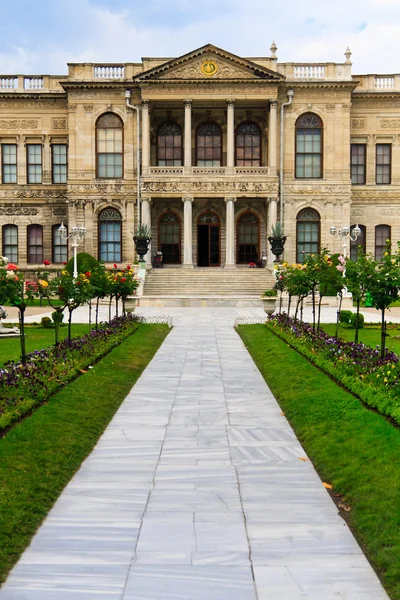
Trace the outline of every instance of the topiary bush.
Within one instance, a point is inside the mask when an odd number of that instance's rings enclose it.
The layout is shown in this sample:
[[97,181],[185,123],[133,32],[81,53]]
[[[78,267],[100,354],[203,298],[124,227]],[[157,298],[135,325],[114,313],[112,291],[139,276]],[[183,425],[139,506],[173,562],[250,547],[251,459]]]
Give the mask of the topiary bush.
[[[357,325],[357,313],[351,313],[351,316],[348,324],[349,324],[350,327],[355,329]],[[364,318],[363,314],[359,313],[358,316],[358,329],[360,329],[364,328]]]
[[41,326],[46,329],[51,329],[53,325],[51,318],[47,317],[42,317],[41,322]]
[[[90,272],[99,266],[99,262],[96,258],[89,254],[84,252],[82,252],[77,254],[77,261],[78,273]],[[65,265],[65,270],[72,274],[73,274],[74,262],[72,257],[68,262],[66,266]]]
[[52,319],[55,325],[56,324],[61,325],[63,321],[64,317],[64,313],[58,311],[54,311],[52,314]]
[[339,320],[342,324],[343,323],[349,324],[352,316],[353,315],[352,311],[348,310],[341,310],[339,316]]

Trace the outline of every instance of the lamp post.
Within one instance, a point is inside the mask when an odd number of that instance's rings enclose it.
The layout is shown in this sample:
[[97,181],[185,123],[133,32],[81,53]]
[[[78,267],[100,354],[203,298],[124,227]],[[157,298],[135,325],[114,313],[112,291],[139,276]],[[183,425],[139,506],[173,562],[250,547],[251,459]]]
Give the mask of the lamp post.
[[330,227],[329,232],[332,236],[338,236],[342,241],[342,253],[345,258],[346,256],[346,250],[347,246],[346,242],[346,238],[349,237],[351,241],[356,241],[361,234],[361,229],[358,224],[350,231],[350,226],[343,226],[338,228],[334,225]]
[[62,222],[59,228],[59,231],[61,239],[66,240],[71,239],[72,241],[71,245],[73,249],[74,258],[73,276],[75,280],[78,276],[77,261],[77,248],[79,243],[83,241],[86,234],[86,228],[83,226],[75,226],[71,228],[69,236],[67,233],[67,229]]

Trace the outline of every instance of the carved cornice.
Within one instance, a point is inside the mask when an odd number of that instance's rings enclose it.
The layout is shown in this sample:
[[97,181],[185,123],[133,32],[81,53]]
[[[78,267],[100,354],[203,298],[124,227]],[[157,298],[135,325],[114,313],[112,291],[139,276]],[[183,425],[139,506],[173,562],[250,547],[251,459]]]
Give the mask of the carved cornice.
[[19,206],[2,206],[0,209],[0,216],[29,216],[38,214],[38,209],[33,207]]
[[203,194],[222,195],[226,194],[249,195],[262,195],[277,196],[278,192],[278,184],[269,182],[252,182],[232,181],[228,180],[224,181],[173,181],[152,181],[142,181],[141,192],[149,194],[163,194],[178,195],[182,196],[196,194]]
[[305,185],[299,185],[285,184],[284,187],[285,194],[296,195],[313,195],[313,196],[317,195],[321,196],[328,195],[338,195],[336,196],[350,195],[352,190],[350,185],[327,184]]
[[136,194],[136,185],[128,185],[121,183],[92,183],[90,184],[72,184],[68,185],[68,194],[74,195],[95,196],[102,195],[106,196],[111,195]]
[[33,110],[55,108],[66,108],[67,104],[66,99],[45,98],[33,100],[31,97],[27,98],[17,98],[7,99],[0,97],[0,109],[9,109],[13,108],[20,109],[31,109]]
[[394,189],[379,189],[375,188],[368,190],[352,189],[352,198],[355,200],[362,199],[381,200],[387,199],[400,200],[400,187],[395,185]]
[[10,199],[8,200],[17,199],[66,199],[67,197],[65,189],[50,189],[52,188],[40,189],[20,188],[18,189],[10,189],[0,190],[0,199]]
[[38,129],[39,125],[39,120],[35,119],[0,119],[0,130],[33,129]]

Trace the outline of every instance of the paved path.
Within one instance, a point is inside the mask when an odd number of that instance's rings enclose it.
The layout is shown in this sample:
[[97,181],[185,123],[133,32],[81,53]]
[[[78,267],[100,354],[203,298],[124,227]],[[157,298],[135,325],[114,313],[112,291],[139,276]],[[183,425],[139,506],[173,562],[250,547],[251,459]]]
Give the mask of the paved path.
[[[178,309],[170,309],[176,325],[125,401],[93,451],[62,494],[0,593],[0,600],[266,600],[385,600],[386,594],[309,462],[300,460],[306,456],[283,414],[232,326],[235,314],[251,314],[251,309]],[[143,309],[142,313],[155,314],[157,310]]]

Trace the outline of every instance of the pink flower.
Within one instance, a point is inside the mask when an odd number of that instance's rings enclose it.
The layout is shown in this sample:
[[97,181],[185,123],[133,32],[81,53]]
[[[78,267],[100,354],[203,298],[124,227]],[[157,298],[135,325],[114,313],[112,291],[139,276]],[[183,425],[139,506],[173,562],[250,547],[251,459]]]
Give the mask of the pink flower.
[[18,269],[17,265],[13,264],[14,263],[9,263],[6,268],[9,271],[14,271],[18,270]]

